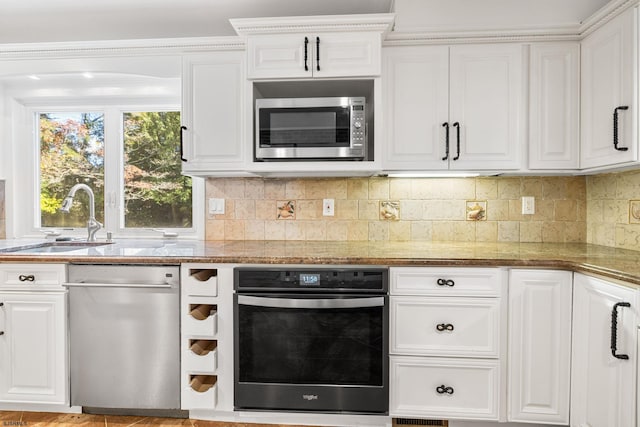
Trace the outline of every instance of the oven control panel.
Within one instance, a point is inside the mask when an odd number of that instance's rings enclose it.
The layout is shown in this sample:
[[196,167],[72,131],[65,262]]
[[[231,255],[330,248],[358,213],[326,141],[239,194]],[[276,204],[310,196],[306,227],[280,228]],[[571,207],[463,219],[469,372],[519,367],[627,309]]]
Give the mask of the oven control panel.
[[388,269],[380,267],[363,267],[359,268],[347,267],[343,268],[311,267],[236,267],[234,271],[234,289],[238,291],[272,291],[276,290],[303,291],[307,290],[320,291],[325,290],[335,292],[336,290],[347,292],[386,292],[388,288]]

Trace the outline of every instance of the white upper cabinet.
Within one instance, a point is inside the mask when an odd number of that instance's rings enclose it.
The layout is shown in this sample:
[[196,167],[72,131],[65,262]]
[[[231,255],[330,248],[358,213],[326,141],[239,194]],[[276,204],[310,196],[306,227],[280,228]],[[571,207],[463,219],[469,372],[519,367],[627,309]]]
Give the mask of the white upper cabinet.
[[530,72],[529,131],[529,168],[533,170],[555,170],[578,169],[579,165],[580,60],[580,46],[578,42],[551,42],[534,44],[530,48]]
[[638,144],[637,123],[638,119],[637,100],[638,93],[637,78],[638,62],[637,27],[637,9],[632,7],[589,35],[582,42],[582,66],[581,133],[581,168],[594,168],[627,164],[638,160]]
[[524,112],[523,59],[524,46],[520,44],[489,44],[481,45],[390,47],[383,52],[383,75],[385,114],[385,155],[382,166],[386,170],[508,170],[521,168],[520,160],[525,134]]
[[293,34],[257,36],[249,37],[247,42],[248,62],[248,78],[253,79],[287,78],[334,77],[369,76],[375,76],[380,74],[380,55],[381,37],[379,33],[356,33]]
[[394,20],[394,14],[370,14],[366,15],[350,15],[236,19],[229,20],[239,35],[246,37],[247,63],[247,79],[274,79],[356,77],[372,77],[379,76],[381,71],[381,43],[383,34],[390,30]]
[[190,175],[213,174],[232,171],[241,171],[245,169],[245,154],[251,147],[242,138],[244,102],[244,51],[221,51],[184,56],[183,63],[182,141],[183,173]]
[[571,426],[599,426],[636,427],[636,383],[638,308],[638,290],[595,278],[576,273],[574,277],[573,325],[571,383]]

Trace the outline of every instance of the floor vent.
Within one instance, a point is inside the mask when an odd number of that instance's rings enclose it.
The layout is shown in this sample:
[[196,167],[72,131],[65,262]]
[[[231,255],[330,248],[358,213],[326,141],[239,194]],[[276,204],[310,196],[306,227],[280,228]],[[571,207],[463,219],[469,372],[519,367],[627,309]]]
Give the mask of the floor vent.
[[400,426],[431,426],[448,427],[448,420],[430,420],[416,419],[398,418],[394,418],[393,421],[393,427]]

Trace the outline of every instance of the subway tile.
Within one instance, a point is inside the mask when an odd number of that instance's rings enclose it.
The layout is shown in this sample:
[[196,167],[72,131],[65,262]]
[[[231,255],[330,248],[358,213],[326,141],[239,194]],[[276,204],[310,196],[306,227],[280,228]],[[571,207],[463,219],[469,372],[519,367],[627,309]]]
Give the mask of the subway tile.
[[498,178],[477,177],[475,182],[476,190],[475,197],[477,200],[498,199]]
[[565,223],[561,222],[550,221],[546,221],[542,223],[541,234],[542,242],[548,243],[553,242],[565,242]]
[[332,241],[346,241],[348,236],[348,230],[350,225],[350,221],[336,220],[327,220],[326,223],[326,239]]
[[369,179],[368,188],[368,198],[371,200],[384,200],[389,199],[389,182],[388,178],[374,177]]
[[338,200],[343,199],[347,199],[347,193],[348,195],[347,186],[347,179],[343,178],[338,178],[336,179],[328,180],[326,184],[327,186],[326,194],[326,198],[332,198]]
[[389,241],[389,223],[382,221],[369,221],[368,226],[368,240],[373,241]]
[[349,224],[348,235],[347,237],[349,241],[364,241],[368,240],[369,232],[368,221],[363,221],[357,220],[359,221],[353,221]]
[[430,241],[434,240],[433,233],[434,228],[434,224],[430,221],[412,221],[410,230],[411,236],[411,240],[420,241]]
[[458,221],[454,223],[454,236],[453,240],[460,242],[474,242],[476,239],[476,221]]
[[411,222],[407,221],[394,221],[389,223],[389,241],[411,241]]
[[363,178],[351,178],[347,180],[347,199],[364,200],[368,200],[368,183],[367,179]]
[[349,219],[358,219],[359,205],[358,200],[340,200],[335,200],[335,204],[334,217],[336,219],[348,220]]
[[265,226],[265,237],[269,240],[285,240],[286,236],[285,225],[288,221],[272,220],[268,220],[264,222]]
[[432,224],[432,241],[455,241],[455,223],[452,221],[433,221]]
[[520,192],[521,196],[531,196],[537,199],[541,199],[543,195],[543,188],[542,179],[538,178],[528,177],[523,177],[521,181],[521,188]]
[[519,242],[520,233],[519,229],[520,223],[517,221],[503,221],[498,224],[498,242]]
[[418,200],[400,200],[400,219],[406,221],[418,221],[424,219],[424,210],[423,206],[425,202]]
[[264,195],[265,199],[277,200],[281,200],[286,198],[286,181],[279,179],[266,179],[264,185]]
[[542,197],[545,199],[565,199],[568,197],[567,190],[567,182],[565,177],[544,177],[542,179],[543,193]]
[[284,221],[285,225],[285,240],[305,240],[305,229],[303,221]]
[[246,220],[245,223],[245,230],[244,232],[246,240],[265,240],[265,220]]
[[520,192],[521,188],[521,178],[517,177],[510,177],[498,180],[498,199],[516,199],[520,198],[521,194]]
[[322,218],[322,198],[317,200],[298,200],[296,207],[296,219],[301,220],[317,219]]
[[389,178],[389,198],[397,200],[407,199],[411,199],[411,180],[404,178]]
[[358,218],[361,220],[377,220],[379,217],[379,201],[375,200],[360,200],[358,206]]
[[496,242],[498,239],[498,223],[495,221],[477,221],[476,224],[476,241],[481,242]]
[[521,222],[519,226],[520,230],[519,242],[542,242],[542,222],[536,221],[531,221],[527,222]]
[[324,179],[311,179],[306,181],[305,180],[304,193],[304,197],[307,199],[322,199],[327,198],[327,192],[330,185],[330,180]]

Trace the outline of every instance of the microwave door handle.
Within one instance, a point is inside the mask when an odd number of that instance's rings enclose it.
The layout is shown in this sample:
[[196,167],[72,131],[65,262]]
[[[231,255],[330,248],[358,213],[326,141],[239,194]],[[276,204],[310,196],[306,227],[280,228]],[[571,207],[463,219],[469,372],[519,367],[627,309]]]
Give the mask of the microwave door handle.
[[334,298],[306,299],[278,298],[259,297],[243,295],[238,295],[238,304],[252,306],[276,308],[288,308],[297,309],[301,308],[312,309],[333,309],[373,307],[384,306],[384,297],[351,298],[347,299]]

